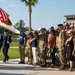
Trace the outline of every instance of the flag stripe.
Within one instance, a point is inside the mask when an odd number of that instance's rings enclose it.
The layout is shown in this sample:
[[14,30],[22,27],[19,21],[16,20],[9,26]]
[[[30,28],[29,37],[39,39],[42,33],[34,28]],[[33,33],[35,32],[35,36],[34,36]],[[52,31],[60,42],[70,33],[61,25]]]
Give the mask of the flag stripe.
[[0,21],[3,22],[7,22],[7,20],[9,16],[1,7],[0,10]]

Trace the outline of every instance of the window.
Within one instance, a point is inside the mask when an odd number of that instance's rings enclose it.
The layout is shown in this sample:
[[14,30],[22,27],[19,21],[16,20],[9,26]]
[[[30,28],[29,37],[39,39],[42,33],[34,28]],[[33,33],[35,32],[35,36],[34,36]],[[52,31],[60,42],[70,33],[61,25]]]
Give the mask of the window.
[[70,24],[71,26],[71,23]]
[[74,26],[74,23],[73,24]]
[[67,20],[75,20],[75,18],[67,18]]

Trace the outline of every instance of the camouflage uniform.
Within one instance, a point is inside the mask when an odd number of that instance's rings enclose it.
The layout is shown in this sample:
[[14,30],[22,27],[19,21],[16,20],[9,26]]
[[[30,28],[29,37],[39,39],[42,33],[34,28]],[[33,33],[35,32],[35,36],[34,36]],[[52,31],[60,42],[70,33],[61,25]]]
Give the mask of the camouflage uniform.
[[28,53],[28,64],[32,64],[32,49],[30,44],[30,40],[32,39],[28,39],[27,42],[26,46],[27,44]]
[[45,50],[47,46],[47,40],[48,42],[47,35],[48,34],[44,33],[42,35],[42,32],[39,36],[39,40],[38,43],[40,51],[40,59],[41,63],[40,66],[45,66],[46,64],[46,50]]
[[61,65],[61,68],[59,69],[63,69],[65,65],[65,61],[66,53],[65,43],[66,39],[66,32],[63,30],[61,30],[58,36],[57,45],[59,53],[59,57]]

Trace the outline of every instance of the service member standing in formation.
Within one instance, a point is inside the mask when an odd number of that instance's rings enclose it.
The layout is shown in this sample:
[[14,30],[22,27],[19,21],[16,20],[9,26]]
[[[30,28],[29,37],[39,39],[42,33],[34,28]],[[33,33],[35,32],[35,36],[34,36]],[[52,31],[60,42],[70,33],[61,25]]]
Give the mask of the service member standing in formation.
[[40,61],[41,61],[40,65],[41,67],[45,67],[46,65],[46,51],[48,40],[47,39],[47,35],[45,31],[46,31],[45,28],[41,28],[40,31],[39,35],[38,36],[39,41],[38,42],[40,54]]
[[31,41],[33,37],[33,36],[32,32],[29,32],[27,36],[28,38],[27,42],[28,54],[28,64],[31,65],[33,64],[33,59],[32,52]]
[[66,50],[65,45],[66,37],[66,33],[64,29],[63,30],[63,26],[64,25],[60,24],[58,26],[59,32],[58,39],[57,43],[59,44],[57,45],[59,53],[59,57],[61,65],[62,66],[58,69],[60,70],[65,69],[65,64],[66,64],[65,60],[66,56]]

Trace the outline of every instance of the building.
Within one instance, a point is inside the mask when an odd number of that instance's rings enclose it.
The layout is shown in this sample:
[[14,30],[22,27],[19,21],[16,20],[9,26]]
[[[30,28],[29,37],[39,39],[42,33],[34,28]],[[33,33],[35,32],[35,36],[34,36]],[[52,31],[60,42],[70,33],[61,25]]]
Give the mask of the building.
[[74,26],[75,29],[75,14],[71,14],[73,15],[67,15],[63,16],[66,17],[66,24],[69,24],[72,28]]

